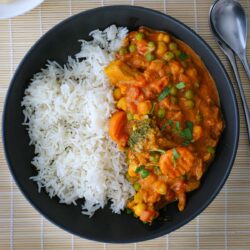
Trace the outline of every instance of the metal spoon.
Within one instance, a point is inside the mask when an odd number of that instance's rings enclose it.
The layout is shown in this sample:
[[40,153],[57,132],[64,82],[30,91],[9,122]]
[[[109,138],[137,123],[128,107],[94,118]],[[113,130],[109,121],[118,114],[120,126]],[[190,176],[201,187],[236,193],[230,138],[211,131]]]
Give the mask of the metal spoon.
[[233,70],[234,71],[237,83],[240,93],[242,103],[244,112],[245,114],[247,128],[248,134],[248,138],[250,144],[250,117],[247,104],[245,97],[243,88],[242,87],[240,78],[236,62],[234,53],[233,52],[224,42],[220,40],[219,36],[216,32],[211,19],[211,13],[213,10],[214,5],[210,8],[209,19],[210,27],[213,35],[219,46],[224,53],[228,58],[232,66]]
[[245,69],[250,81],[250,69],[247,61],[246,54],[247,32],[247,19],[243,7],[237,1],[233,0],[216,0],[210,12],[211,20],[212,23],[216,32],[219,36],[221,40],[225,42],[235,53],[240,59]]

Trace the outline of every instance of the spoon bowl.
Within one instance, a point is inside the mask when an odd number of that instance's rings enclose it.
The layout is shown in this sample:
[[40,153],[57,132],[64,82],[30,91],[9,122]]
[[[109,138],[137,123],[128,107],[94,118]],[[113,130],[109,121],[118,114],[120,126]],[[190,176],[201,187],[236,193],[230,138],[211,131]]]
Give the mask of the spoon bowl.
[[246,55],[247,33],[247,20],[244,9],[237,1],[233,0],[217,0],[214,4],[210,12],[211,22],[213,25],[215,31],[218,35],[220,39],[232,49],[242,62],[247,73],[249,80],[250,78],[250,71],[249,66],[247,62]]

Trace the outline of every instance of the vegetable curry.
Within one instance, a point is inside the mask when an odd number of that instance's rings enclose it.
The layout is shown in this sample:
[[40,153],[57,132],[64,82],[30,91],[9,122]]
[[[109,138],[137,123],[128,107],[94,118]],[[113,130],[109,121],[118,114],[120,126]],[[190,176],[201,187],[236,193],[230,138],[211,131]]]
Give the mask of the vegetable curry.
[[219,99],[214,82],[204,64],[191,48],[181,41],[164,32],[141,27],[137,31],[130,32],[125,39],[123,45],[116,54],[116,59],[105,68],[105,72],[114,88],[113,95],[116,102],[117,111],[111,117],[109,123],[109,133],[112,138],[126,154],[128,166],[127,178],[133,185],[135,194],[127,205],[128,210],[145,223],[151,223],[159,214],[159,209],[171,202],[178,200],[178,211],[183,211],[186,204],[186,193],[198,188],[202,176],[215,154],[215,148],[224,127],[223,119],[220,112]]

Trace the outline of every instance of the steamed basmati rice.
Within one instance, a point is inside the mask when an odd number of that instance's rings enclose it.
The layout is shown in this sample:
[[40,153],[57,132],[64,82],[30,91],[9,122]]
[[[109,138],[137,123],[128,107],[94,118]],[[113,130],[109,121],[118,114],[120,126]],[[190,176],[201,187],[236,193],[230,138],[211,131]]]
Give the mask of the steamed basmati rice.
[[119,213],[124,207],[128,199],[133,193],[133,189],[125,177],[126,170],[125,157],[118,149],[116,144],[108,136],[108,120],[114,109],[114,102],[110,85],[103,71],[104,67],[114,59],[114,52],[121,46],[121,42],[127,33],[127,29],[112,25],[103,31],[95,30],[89,34],[93,37],[93,41],[81,41],[82,45],[81,51],[73,58],[69,57],[66,65],[62,66],[55,62],[48,62],[45,68],[35,75],[25,93],[22,103],[25,119],[23,124],[27,126],[30,142],[35,148],[35,156],[32,162],[39,174],[30,178],[37,182],[39,191],[44,187],[50,197],[58,196],[61,203],[76,204],[77,199],[84,198],[82,209],[83,213],[92,216],[96,210],[105,206],[110,199],[112,212]]

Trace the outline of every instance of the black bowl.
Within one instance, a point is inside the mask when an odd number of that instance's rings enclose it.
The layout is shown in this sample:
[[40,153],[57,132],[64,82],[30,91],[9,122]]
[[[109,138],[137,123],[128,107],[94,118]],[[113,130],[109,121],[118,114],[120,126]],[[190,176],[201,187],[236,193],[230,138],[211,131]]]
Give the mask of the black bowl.
[[[3,118],[3,135],[5,151],[9,166],[15,180],[22,192],[34,207],[49,220],[64,229],[81,237],[104,242],[123,243],[143,241],[164,235],[173,231],[187,223],[201,213],[216,196],[225,182],[231,170],[237,150],[239,133],[239,118],[236,100],[232,85],[226,72],[218,58],[202,38],[185,25],[171,17],[155,11],[139,7],[125,6],[109,6],[86,11],[76,15],[57,25],[43,36],[29,51],[19,66],[12,80],[6,99]],[[127,26],[131,31],[142,25],[156,29],[168,31],[188,44],[202,58],[215,81],[220,97],[222,110],[226,126],[217,149],[215,158],[202,180],[201,187],[189,195],[186,209],[182,212],[178,212],[176,203],[169,205],[161,213],[161,218],[155,221],[152,226],[145,225],[135,218],[125,213],[119,215],[113,214],[108,207],[97,212],[92,218],[82,215],[80,206],[58,204],[58,198],[50,199],[45,190],[38,194],[37,185],[28,178],[36,174],[35,168],[30,163],[34,155],[34,148],[28,145],[29,138],[25,127],[21,125],[24,119],[20,103],[24,95],[24,91],[34,73],[38,72],[45,64],[48,59],[57,61],[62,64],[66,62],[68,56],[76,54],[80,49],[79,39],[89,39],[88,33],[95,29],[103,29],[112,24],[120,26]]]

